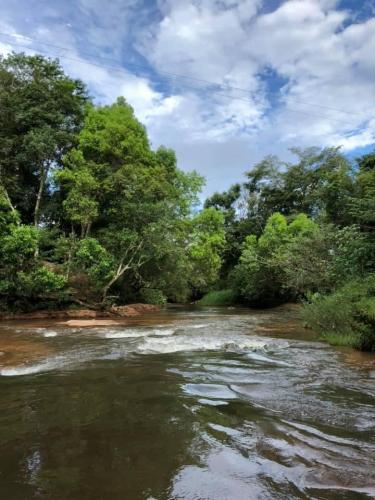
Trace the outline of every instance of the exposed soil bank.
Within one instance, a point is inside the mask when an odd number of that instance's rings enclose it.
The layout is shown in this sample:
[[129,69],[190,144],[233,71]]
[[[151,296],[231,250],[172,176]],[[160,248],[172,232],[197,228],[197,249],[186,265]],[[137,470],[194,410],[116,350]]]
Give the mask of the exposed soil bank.
[[[128,317],[134,317],[146,313],[155,312],[160,310],[160,306],[149,304],[140,304],[131,304],[123,306],[114,306],[109,310],[79,309],[53,310],[41,310],[28,313],[18,314],[0,314],[0,320],[23,320],[46,319],[79,320],[97,320],[105,318]],[[66,321],[67,326],[86,326],[84,325],[69,324],[73,321]]]

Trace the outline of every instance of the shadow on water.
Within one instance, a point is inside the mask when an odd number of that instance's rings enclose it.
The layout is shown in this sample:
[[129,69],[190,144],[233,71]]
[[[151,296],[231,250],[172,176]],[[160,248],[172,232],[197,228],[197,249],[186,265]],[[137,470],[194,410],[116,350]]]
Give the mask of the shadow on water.
[[0,499],[13,500],[34,498],[59,499],[216,499],[350,499],[372,498],[375,493],[375,420],[374,355],[360,357],[349,350],[337,350],[317,341],[312,333],[301,329],[294,309],[256,311],[207,308],[172,311],[117,326],[81,329],[70,329],[54,323],[5,325],[0,329],[0,381]]
[[0,497],[5,499],[48,498],[86,498],[99,499],[159,497],[168,487],[170,478],[179,467],[189,462],[189,448],[194,432],[188,410],[178,401],[179,387],[176,377],[166,374],[163,361],[155,359],[145,367],[141,363],[129,362],[124,372],[121,362],[112,362],[109,370],[104,366],[52,375],[42,374],[31,380],[20,380],[15,384],[8,379],[2,386],[0,411],[1,415],[0,441],[1,445],[0,468],[1,472]]

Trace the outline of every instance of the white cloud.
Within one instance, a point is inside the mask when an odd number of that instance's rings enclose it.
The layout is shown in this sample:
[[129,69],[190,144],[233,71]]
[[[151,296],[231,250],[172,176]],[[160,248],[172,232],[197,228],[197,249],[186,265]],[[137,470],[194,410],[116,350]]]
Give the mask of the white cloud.
[[[80,0],[74,3],[74,17],[58,18],[59,9],[69,13],[70,0],[49,13],[48,23],[38,19],[26,34],[46,42],[68,48],[67,52],[61,51],[63,65],[69,73],[86,81],[92,94],[102,103],[112,102],[118,95],[124,95],[148,129],[153,145],[163,144],[174,147],[184,168],[197,168],[209,177],[209,191],[223,188],[238,180],[244,170],[267,153],[285,154],[289,146],[342,145],[347,151],[375,143],[375,121],[373,117],[375,94],[375,17],[363,21],[353,13],[341,9],[339,0],[285,0],[272,12],[261,10],[268,7],[268,2],[260,0],[156,0],[159,13],[152,16],[151,1],[142,9],[138,0],[114,0],[105,4],[99,0]],[[100,67],[101,63],[117,67],[125,61],[145,63],[149,63],[157,81],[122,70]],[[22,24],[15,9],[9,9],[7,32],[23,33]],[[270,91],[279,90],[272,74],[285,83],[280,93],[270,95]],[[184,75],[188,78],[167,78],[163,72]],[[11,46],[3,41],[0,51],[7,52]],[[135,59],[135,49],[141,52],[144,60]],[[208,85],[202,79],[222,85],[220,93],[218,86]],[[91,54],[90,61],[99,66],[81,62]],[[109,63],[100,57],[110,57],[118,62]],[[56,48],[50,47],[51,54],[56,55]],[[39,45],[29,44],[34,50]]]
[[[139,46],[145,56],[158,68],[220,83],[226,82],[235,85],[246,85],[253,84],[252,71],[237,76],[233,69],[237,61],[242,61],[246,54],[246,48],[243,43],[246,39],[246,27],[243,23],[255,14],[259,1],[237,1],[229,3],[236,8],[218,8],[223,2],[208,1],[194,2],[186,0],[174,1],[168,0],[163,3],[164,18],[152,29],[152,35],[142,36],[139,42]],[[247,13],[247,17],[243,18],[240,14],[240,10]],[[247,67],[251,66],[251,61],[247,60]]]
[[[343,22],[349,20],[349,12],[325,11],[317,0],[291,0],[275,11],[257,19],[252,32],[260,47],[260,60],[271,65],[278,73],[289,79],[289,83],[284,92],[284,106],[277,114],[277,123],[284,143],[292,140],[304,143],[308,142],[323,145],[342,145],[346,150],[375,143],[374,128],[369,103],[374,102],[375,88],[370,73],[374,74],[374,60],[370,49],[375,47],[375,26],[374,19],[344,28]],[[272,32],[272,38],[267,40],[264,35],[267,26]]]
[[[245,4],[237,2],[236,8],[219,9],[216,2],[164,2],[164,17],[155,30],[153,39],[143,40],[144,52],[157,67],[192,75],[250,89],[247,97],[249,104],[234,100],[228,105],[210,103],[212,113],[208,119],[200,112],[202,121],[211,127],[206,138],[247,134],[249,126],[254,125],[254,117],[258,118],[258,128],[267,122],[262,117],[267,109],[265,92],[260,84],[259,75],[268,66],[289,81],[283,92],[283,106],[274,113],[275,136],[284,144],[294,141],[305,143],[330,144],[341,144],[347,149],[374,142],[374,135],[368,103],[374,100],[375,91],[373,81],[375,61],[375,19],[346,27],[345,23],[350,22],[350,12],[334,10],[337,2],[320,0],[288,0],[273,12],[253,17],[252,22],[244,25],[236,14]],[[231,92],[233,97],[244,96],[243,92]],[[258,131],[269,137],[270,130]],[[252,2],[254,16],[257,5]],[[350,140],[347,134],[358,129],[362,131],[350,133]],[[201,106],[207,105],[206,97]]]

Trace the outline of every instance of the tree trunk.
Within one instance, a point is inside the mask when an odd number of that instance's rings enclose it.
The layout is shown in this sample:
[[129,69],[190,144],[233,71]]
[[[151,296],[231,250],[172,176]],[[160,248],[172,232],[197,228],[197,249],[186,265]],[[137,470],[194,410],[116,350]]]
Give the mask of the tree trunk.
[[[134,252],[132,256],[128,260],[126,264],[124,265],[125,256],[121,259],[119,265],[115,274],[111,280],[103,287],[101,305],[103,306],[107,298],[108,291],[111,287],[124,273],[126,271],[131,268],[135,258],[137,250],[139,251],[143,244],[142,239],[137,246],[133,248]],[[135,267],[138,268],[145,262],[140,258]]]
[[[69,246],[68,258],[67,263],[65,276],[67,280],[68,280],[70,276],[70,272],[73,255],[73,251],[74,245],[72,241],[71,244]],[[70,237],[73,239],[75,236],[74,227],[73,229],[73,224],[71,224],[71,232]]]
[[[39,187],[37,197],[36,203],[34,211],[34,224],[35,228],[37,228],[39,224],[39,217],[41,202],[42,197],[45,183],[47,176],[48,170],[48,166],[46,166],[42,165],[41,170],[41,175]],[[39,245],[37,241],[37,246],[34,255],[36,259],[39,255]]]
[[12,212],[15,212],[15,209],[12,203],[6,187],[5,186],[1,181],[3,174],[1,166],[0,168],[0,191],[2,190],[6,200],[8,202],[10,209],[11,207]]
[[7,190],[3,185],[2,187],[6,200],[8,203],[13,213],[14,212],[16,211],[12,203]]
[[124,273],[124,272],[130,268],[130,266],[126,265],[124,267],[123,263],[120,263],[116,273],[113,277],[104,287],[102,293],[102,299],[101,304],[104,305],[105,301],[106,301],[108,292],[109,290],[112,286]]
[[48,167],[42,166],[41,171],[41,175],[38,192],[34,212],[34,226],[38,228],[39,222],[39,217],[41,202],[42,197],[46,178],[48,171]]
[[81,239],[87,238],[89,235],[91,228],[92,222],[90,221],[91,222],[83,223],[81,225]]
[[89,236],[92,224],[91,220],[90,223],[89,221],[86,227],[85,238],[87,238]]

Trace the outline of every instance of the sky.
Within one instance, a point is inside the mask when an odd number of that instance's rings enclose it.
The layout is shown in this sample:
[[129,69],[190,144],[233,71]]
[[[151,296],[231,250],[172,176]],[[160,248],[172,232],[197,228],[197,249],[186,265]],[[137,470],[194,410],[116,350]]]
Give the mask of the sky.
[[0,0],[0,53],[4,55],[13,50],[58,57],[67,73],[86,82],[91,96],[97,104],[109,104],[122,95],[132,105],[139,120],[146,126],[153,148],[163,145],[176,150],[179,166],[185,170],[196,170],[206,177],[205,195],[226,189],[233,183],[243,181],[243,173],[268,154],[276,154],[285,160],[291,160],[290,147],[340,146],[350,158],[375,149],[375,0],[54,0]]

